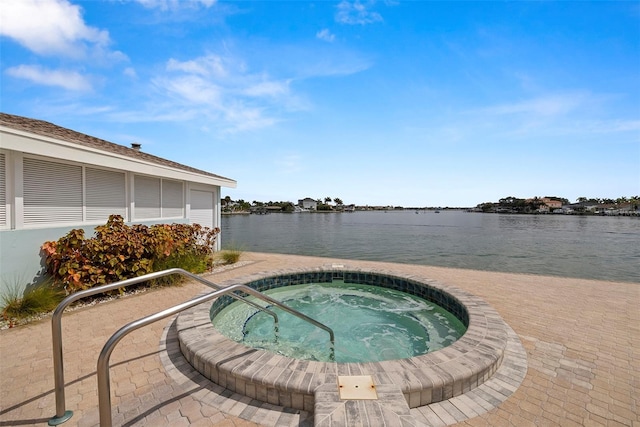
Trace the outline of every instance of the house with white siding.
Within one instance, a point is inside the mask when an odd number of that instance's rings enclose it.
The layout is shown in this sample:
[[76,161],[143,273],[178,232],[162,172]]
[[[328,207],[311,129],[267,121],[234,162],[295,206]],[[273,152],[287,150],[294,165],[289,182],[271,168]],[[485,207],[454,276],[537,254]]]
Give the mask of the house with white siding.
[[317,209],[317,201],[311,198],[307,197],[306,198],[298,200],[298,206],[299,206],[304,209],[315,210]]
[[237,181],[145,153],[137,143],[127,147],[84,134],[43,121],[8,114],[0,113],[0,295],[10,288],[21,287],[39,281],[44,271],[44,262],[39,249],[45,241],[56,240],[75,228],[84,228],[86,236],[91,236],[96,226],[105,223],[111,214],[121,215],[127,223],[155,224],[162,223],[197,223],[211,228],[220,226],[220,187],[235,188]]

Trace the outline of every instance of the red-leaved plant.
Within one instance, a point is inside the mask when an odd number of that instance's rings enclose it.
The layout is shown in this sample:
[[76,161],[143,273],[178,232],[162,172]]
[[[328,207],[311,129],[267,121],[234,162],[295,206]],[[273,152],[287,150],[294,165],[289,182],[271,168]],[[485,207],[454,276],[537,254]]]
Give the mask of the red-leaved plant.
[[[140,225],[127,226],[120,215],[111,215],[105,225],[96,227],[96,235],[91,238],[85,238],[83,229],[74,229],[58,240],[45,242],[42,247],[44,253],[47,271],[53,278],[55,284],[63,285],[67,292],[72,292],[143,275],[155,271],[171,267],[181,267],[194,272],[202,272],[211,265],[213,246],[220,231],[219,228],[210,229],[196,224],[163,224],[150,226]],[[188,266],[180,265],[188,260]]]

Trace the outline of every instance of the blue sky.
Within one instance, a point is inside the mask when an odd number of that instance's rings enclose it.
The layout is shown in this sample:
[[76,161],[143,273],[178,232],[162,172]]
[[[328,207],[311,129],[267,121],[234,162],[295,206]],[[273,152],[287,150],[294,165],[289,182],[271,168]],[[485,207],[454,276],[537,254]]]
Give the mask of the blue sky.
[[144,151],[237,180],[237,189],[223,189],[223,196],[250,201],[295,201],[300,198],[341,198],[345,203],[414,206],[470,206],[504,197],[561,196],[573,201],[578,197],[628,197],[640,194],[640,1],[611,2],[285,1],[244,2],[156,0],[126,1],[4,0],[1,9],[1,111],[41,119],[120,144],[141,143]]

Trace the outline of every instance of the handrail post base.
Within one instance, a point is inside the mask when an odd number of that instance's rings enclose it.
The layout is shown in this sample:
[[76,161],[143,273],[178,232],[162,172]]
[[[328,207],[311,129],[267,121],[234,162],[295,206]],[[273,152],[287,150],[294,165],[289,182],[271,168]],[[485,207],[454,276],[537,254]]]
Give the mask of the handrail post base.
[[51,418],[48,422],[49,427],[50,426],[56,426],[61,424],[69,420],[73,415],[73,411],[69,410],[67,410],[61,417],[55,416]]

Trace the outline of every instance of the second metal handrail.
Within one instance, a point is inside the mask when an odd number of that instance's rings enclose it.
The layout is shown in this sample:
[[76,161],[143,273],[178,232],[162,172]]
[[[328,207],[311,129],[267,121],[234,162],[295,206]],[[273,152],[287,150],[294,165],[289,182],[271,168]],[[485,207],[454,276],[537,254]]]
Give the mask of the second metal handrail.
[[[115,333],[111,337],[105,344],[98,358],[97,367],[98,393],[100,427],[112,427],[112,421],[111,396],[110,385],[109,362],[110,356],[118,342],[128,334],[133,331],[150,324],[200,304],[224,294],[230,294],[235,291],[239,290],[255,296],[262,299],[265,295],[245,285],[237,284],[195,298],[191,300],[154,314],[145,317],[129,323],[121,328]],[[333,333],[331,330],[330,334],[333,348]]]
[[[62,327],[61,320],[64,310],[72,303],[83,298],[129,286],[143,282],[174,274],[185,276],[207,286],[218,290],[223,288],[196,275],[179,268],[173,268],[117,282],[88,289],[74,293],[68,296],[57,306],[52,315],[52,336],[54,379],[54,386],[56,405],[56,414],[48,421],[48,425],[55,426],[64,423],[72,417],[73,412],[66,409],[64,383],[64,367],[62,341]],[[239,295],[231,294],[231,297],[241,300],[273,317],[275,322],[274,329],[277,340],[279,325],[277,314]]]
[[[73,412],[66,410],[65,401],[64,378],[64,372],[61,317],[66,307],[79,299],[169,275],[174,274],[180,274],[212,288],[217,289],[220,294],[225,294],[242,301],[274,317],[276,339],[278,332],[278,315],[266,308],[233,293],[237,290],[241,290],[258,298],[270,303],[291,314],[304,320],[329,333],[331,358],[333,361],[335,352],[335,337],[332,329],[270,297],[245,285],[234,285],[224,288],[177,267],[153,273],[77,292],[66,297],[55,310],[52,316],[52,335],[54,375],[56,407],[56,415],[49,420],[48,424],[52,426],[61,424],[72,418]],[[195,297],[192,301],[199,300]]]

